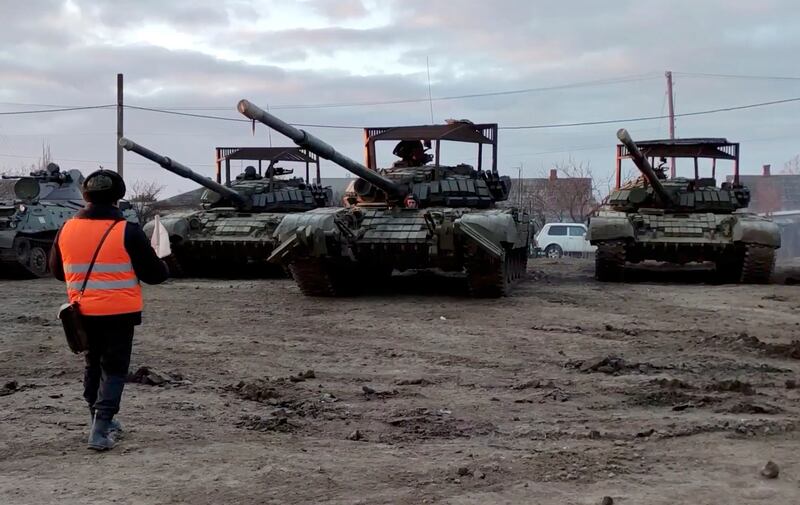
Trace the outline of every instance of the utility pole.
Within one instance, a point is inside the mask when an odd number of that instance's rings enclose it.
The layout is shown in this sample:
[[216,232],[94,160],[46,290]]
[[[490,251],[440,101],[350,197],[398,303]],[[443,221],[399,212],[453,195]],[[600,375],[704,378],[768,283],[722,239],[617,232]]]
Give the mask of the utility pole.
[[[674,104],[673,100],[674,96],[673,91],[672,71],[666,71],[665,74],[667,86],[668,113],[669,115],[669,139],[675,139],[675,127]],[[676,174],[675,158],[674,157],[670,159],[670,170],[671,178],[674,178]]]
[[123,149],[119,142],[119,141],[123,136],[123,74],[118,72],[117,77],[117,153],[117,171],[120,176],[124,178],[123,171]]

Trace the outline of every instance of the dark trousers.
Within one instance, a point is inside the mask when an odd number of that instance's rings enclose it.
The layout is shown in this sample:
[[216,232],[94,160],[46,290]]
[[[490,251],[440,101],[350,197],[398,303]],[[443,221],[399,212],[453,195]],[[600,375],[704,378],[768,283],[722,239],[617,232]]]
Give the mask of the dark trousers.
[[84,397],[92,411],[96,413],[97,418],[109,420],[118,412],[130,362],[134,329],[133,324],[110,324],[106,321],[86,318],[86,326],[89,343],[89,348],[85,355],[84,392]]

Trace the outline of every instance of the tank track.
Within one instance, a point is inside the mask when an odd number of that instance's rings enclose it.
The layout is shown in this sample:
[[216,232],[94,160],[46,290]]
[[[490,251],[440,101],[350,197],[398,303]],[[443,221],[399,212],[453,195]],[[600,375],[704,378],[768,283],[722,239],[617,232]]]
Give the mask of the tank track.
[[753,284],[764,284],[769,282],[773,272],[775,264],[775,251],[772,247],[752,244],[748,244],[745,248],[740,279],[742,283]]
[[624,280],[624,267],[626,260],[626,244],[620,240],[598,243],[595,258],[595,277],[598,281],[605,282],[620,282]]
[[527,267],[527,259],[526,248],[519,248],[506,252],[503,262],[480,251],[470,254],[466,259],[466,269],[468,289],[471,296],[483,298],[495,298],[509,295],[514,283],[525,275]]
[[320,259],[298,259],[289,266],[291,274],[304,296],[321,297],[335,297],[353,295],[355,279],[347,275],[348,269],[340,265]]

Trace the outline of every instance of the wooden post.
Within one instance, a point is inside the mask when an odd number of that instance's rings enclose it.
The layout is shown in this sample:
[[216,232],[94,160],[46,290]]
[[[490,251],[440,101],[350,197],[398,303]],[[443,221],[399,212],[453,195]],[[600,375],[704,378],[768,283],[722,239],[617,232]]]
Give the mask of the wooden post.
[[221,183],[221,152],[220,148],[216,148],[215,162],[216,172],[216,181],[217,183]]
[[[675,124],[673,94],[673,87],[672,72],[668,70],[665,74],[667,82],[667,95],[669,119],[669,139],[675,139]],[[670,160],[670,177],[674,178],[676,174],[675,158],[673,156]]]
[[117,171],[120,176],[124,178],[123,161],[123,156],[124,148],[118,143],[123,136],[123,74],[118,72],[117,77],[117,143],[116,147],[117,151]]

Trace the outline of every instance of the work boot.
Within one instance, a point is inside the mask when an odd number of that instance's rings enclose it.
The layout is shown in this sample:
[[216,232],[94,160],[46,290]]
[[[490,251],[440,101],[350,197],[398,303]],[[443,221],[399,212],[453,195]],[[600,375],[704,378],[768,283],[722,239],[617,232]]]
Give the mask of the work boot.
[[[110,420],[109,433],[121,433],[123,430],[120,422],[115,419]],[[90,409],[90,427],[94,421],[95,413],[94,409]]]
[[88,448],[99,451],[111,450],[115,445],[115,442],[110,433],[111,420],[99,419],[96,415],[93,421],[91,432],[87,444]]

